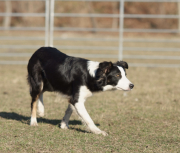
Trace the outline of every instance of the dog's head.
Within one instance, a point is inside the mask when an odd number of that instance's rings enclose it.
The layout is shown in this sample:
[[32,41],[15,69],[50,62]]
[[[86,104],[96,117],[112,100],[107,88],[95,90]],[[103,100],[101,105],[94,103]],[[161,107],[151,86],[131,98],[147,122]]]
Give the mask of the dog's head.
[[123,61],[119,61],[115,63],[105,61],[105,62],[100,63],[96,73],[96,78],[98,86],[100,86],[105,90],[115,89],[128,91],[132,89],[135,86],[127,79],[126,75],[126,71],[124,70],[128,69],[128,65],[127,63]]

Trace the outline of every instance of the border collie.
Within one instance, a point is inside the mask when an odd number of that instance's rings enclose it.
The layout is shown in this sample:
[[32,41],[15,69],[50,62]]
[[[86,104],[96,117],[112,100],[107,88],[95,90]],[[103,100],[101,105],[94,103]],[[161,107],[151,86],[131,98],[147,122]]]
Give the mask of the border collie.
[[60,125],[62,129],[67,129],[68,125],[69,119],[74,109],[92,133],[99,134],[107,135],[107,133],[101,130],[96,126],[86,110],[84,103],[88,97],[92,96],[92,92],[105,91],[115,89],[127,91],[131,90],[134,86],[126,77],[126,73],[125,69],[128,69],[128,64],[123,61],[119,61],[115,63],[109,62],[96,62],[81,58],[73,57],[67,55],[61,52],[55,48],[47,47],[42,47],[35,52],[30,59],[27,67],[28,71],[28,81],[30,88],[30,94],[32,98],[31,107],[31,115],[30,126],[37,126],[36,109],[38,107],[38,113],[41,117],[44,116],[43,92],[47,91],[55,91],[67,96],[69,100],[69,105],[62,120]]

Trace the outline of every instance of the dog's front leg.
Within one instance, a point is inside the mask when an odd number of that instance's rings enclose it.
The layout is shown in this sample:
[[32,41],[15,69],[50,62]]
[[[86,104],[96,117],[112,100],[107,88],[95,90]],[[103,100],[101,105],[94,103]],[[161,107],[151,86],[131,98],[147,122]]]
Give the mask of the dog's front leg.
[[101,134],[105,136],[107,135],[107,133],[103,131],[100,130],[94,123],[86,110],[85,105],[84,107],[84,103],[79,102],[75,104],[75,107],[78,114],[82,119],[88,127],[91,132],[97,134]]
[[37,107],[38,108],[37,111],[40,117],[43,117],[44,115],[44,108],[43,97],[43,93],[41,93],[38,100]]
[[78,114],[84,122],[88,127],[91,132],[97,134],[101,134],[105,136],[107,135],[107,133],[103,131],[102,131],[96,126],[86,110],[85,105],[84,107],[84,103],[87,97],[90,97],[92,94],[86,86],[81,86],[80,90],[79,95],[78,101],[74,104],[76,105],[74,105],[76,110]]
[[62,120],[61,123],[60,127],[63,129],[67,129],[70,127],[68,125],[69,119],[72,113],[74,108],[72,107],[75,107],[71,104],[69,104],[67,109],[65,113],[65,115]]

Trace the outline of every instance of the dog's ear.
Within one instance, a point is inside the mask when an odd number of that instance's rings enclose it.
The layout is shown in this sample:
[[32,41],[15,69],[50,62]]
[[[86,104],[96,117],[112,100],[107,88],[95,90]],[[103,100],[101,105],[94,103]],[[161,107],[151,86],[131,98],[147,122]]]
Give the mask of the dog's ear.
[[127,62],[123,61],[117,61],[115,64],[115,65],[123,67],[124,69],[128,69],[128,65]]
[[101,87],[106,85],[107,83],[107,76],[106,76],[111,70],[113,66],[112,62],[106,62],[106,61],[101,63],[100,62],[99,67],[96,73],[96,83],[98,87]]
[[107,77],[103,76],[101,77],[97,80],[96,81],[98,87],[101,87],[106,85],[107,83]]
[[104,61],[106,62],[101,62],[99,65],[99,69],[104,73],[106,74],[109,73],[113,66],[112,62],[108,62]]

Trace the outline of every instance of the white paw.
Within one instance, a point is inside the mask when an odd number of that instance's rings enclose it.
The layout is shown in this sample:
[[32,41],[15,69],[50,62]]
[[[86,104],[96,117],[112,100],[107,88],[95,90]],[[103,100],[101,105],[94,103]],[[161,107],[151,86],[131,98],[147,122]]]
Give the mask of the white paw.
[[31,126],[38,126],[37,119],[36,118],[32,118],[31,116],[30,125]]
[[105,131],[101,131],[99,128],[95,127],[89,127],[90,131],[95,134],[102,134],[103,136],[107,136],[108,135]]
[[44,115],[44,105],[40,102],[38,102],[38,107],[37,112],[40,117],[43,117]]
[[69,127],[63,120],[61,123],[61,127],[60,125],[61,129],[68,129]]
[[44,115],[44,112],[40,111],[37,111],[38,115],[41,117],[45,116]]
[[105,131],[101,131],[101,133],[103,136],[107,136],[108,135]]
[[104,131],[100,131],[102,130],[98,131],[100,130],[96,131],[92,131],[93,133],[98,134],[102,134],[103,136],[107,136],[108,134]]

